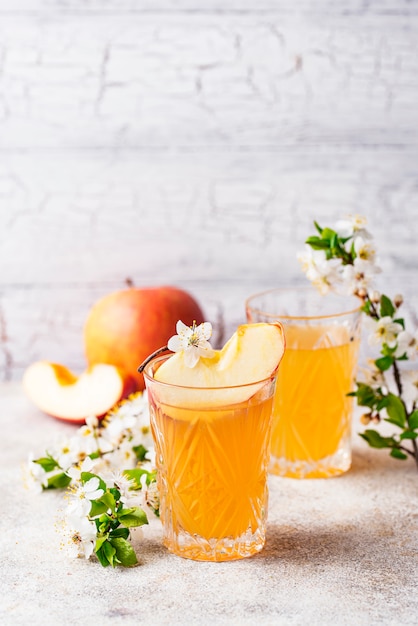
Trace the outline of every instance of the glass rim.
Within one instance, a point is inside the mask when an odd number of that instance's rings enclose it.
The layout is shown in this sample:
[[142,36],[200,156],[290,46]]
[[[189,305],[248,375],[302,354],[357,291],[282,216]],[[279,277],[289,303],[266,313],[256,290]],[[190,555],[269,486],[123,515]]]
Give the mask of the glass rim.
[[326,298],[327,294],[322,294],[318,291],[316,292],[308,286],[296,286],[294,287],[291,286],[287,287],[282,287],[274,288],[255,293],[247,297],[245,301],[245,311],[249,310],[262,315],[272,320],[323,320],[342,317],[356,313],[360,313],[362,305],[360,298],[354,295],[346,296],[331,292],[333,296],[340,298],[353,299],[357,299],[359,302],[358,306],[341,312],[319,314],[317,315],[298,315],[275,313],[270,313],[266,311],[261,307],[254,306],[251,301],[262,296],[275,293],[297,292],[301,293],[306,292],[316,293],[320,297]]
[[267,383],[276,377],[280,363],[270,375],[264,378],[251,382],[234,385],[214,386],[208,387],[173,384],[157,380],[153,377],[149,375],[147,371],[151,366],[157,362],[166,360],[174,355],[174,353],[164,355],[155,357],[147,363],[143,371],[144,378],[152,383],[168,388],[172,388],[195,390],[204,392],[205,391],[223,390],[244,388],[248,388],[253,386]]

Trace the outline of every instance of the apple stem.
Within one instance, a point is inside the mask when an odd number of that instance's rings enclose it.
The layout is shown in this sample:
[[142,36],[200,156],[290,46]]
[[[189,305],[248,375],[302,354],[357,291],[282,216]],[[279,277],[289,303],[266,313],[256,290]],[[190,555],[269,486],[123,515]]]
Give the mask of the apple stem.
[[155,351],[146,358],[141,364],[138,368],[138,373],[142,373],[146,365],[154,358],[165,352],[169,351],[168,346],[163,346]]

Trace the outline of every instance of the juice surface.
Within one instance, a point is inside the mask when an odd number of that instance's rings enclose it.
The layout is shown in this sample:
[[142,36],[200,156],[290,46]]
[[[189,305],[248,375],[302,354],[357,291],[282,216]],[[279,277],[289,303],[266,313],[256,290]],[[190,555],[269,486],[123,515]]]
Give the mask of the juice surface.
[[350,433],[352,401],[346,394],[352,390],[359,343],[358,339],[350,339],[349,330],[343,326],[326,327],[322,326],[285,326],[286,351],[279,369],[273,413],[274,412],[271,449],[273,457],[284,458],[291,462],[304,461],[317,461],[333,455],[337,450],[342,437]]
[[185,532],[209,540],[228,537],[236,538],[251,529],[254,533],[266,517],[266,475],[268,463],[271,426],[272,397],[261,401],[219,409],[196,410],[182,409],[154,403],[151,397],[152,415],[151,423],[155,442],[160,491],[165,500],[161,514],[172,519],[162,519],[163,523],[172,525],[174,534]]

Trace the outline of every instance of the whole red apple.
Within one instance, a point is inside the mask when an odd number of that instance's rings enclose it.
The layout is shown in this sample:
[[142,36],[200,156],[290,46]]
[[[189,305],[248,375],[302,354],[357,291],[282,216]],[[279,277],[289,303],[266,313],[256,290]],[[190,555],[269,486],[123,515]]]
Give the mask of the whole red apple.
[[194,298],[187,292],[173,286],[162,286],[150,288],[137,288],[133,287],[112,293],[99,300],[92,308],[88,316],[84,330],[86,356],[89,364],[104,363],[114,365],[122,369],[136,380],[138,389],[144,389],[144,377],[136,371],[138,367],[153,351],[167,344],[168,339],[176,333],[176,324],[179,319],[189,326],[194,320],[198,324],[204,321],[202,310]]

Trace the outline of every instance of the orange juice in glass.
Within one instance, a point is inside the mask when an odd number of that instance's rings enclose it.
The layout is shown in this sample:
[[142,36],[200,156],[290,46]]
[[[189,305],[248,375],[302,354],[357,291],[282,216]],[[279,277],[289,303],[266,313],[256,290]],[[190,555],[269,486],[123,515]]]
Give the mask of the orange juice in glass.
[[272,411],[277,368],[266,378],[237,385],[217,387],[201,387],[170,384],[155,379],[158,370],[171,356],[154,358],[145,368],[144,372],[149,402],[151,427],[155,445],[164,544],[174,554],[195,560],[226,561],[250,556],[260,551],[264,545],[268,498],[267,477],[272,418]]
[[356,298],[348,298],[334,294],[325,296],[310,288],[302,289],[277,289],[252,296],[246,302],[247,321],[254,322],[280,320],[285,328],[286,350],[278,376],[274,401],[270,469],[272,473],[295,478],[310,478],[335,476],[348,470],[351,465],[351,429],[353,398],[346,396],[353,389],[360,341],[361,302]]

